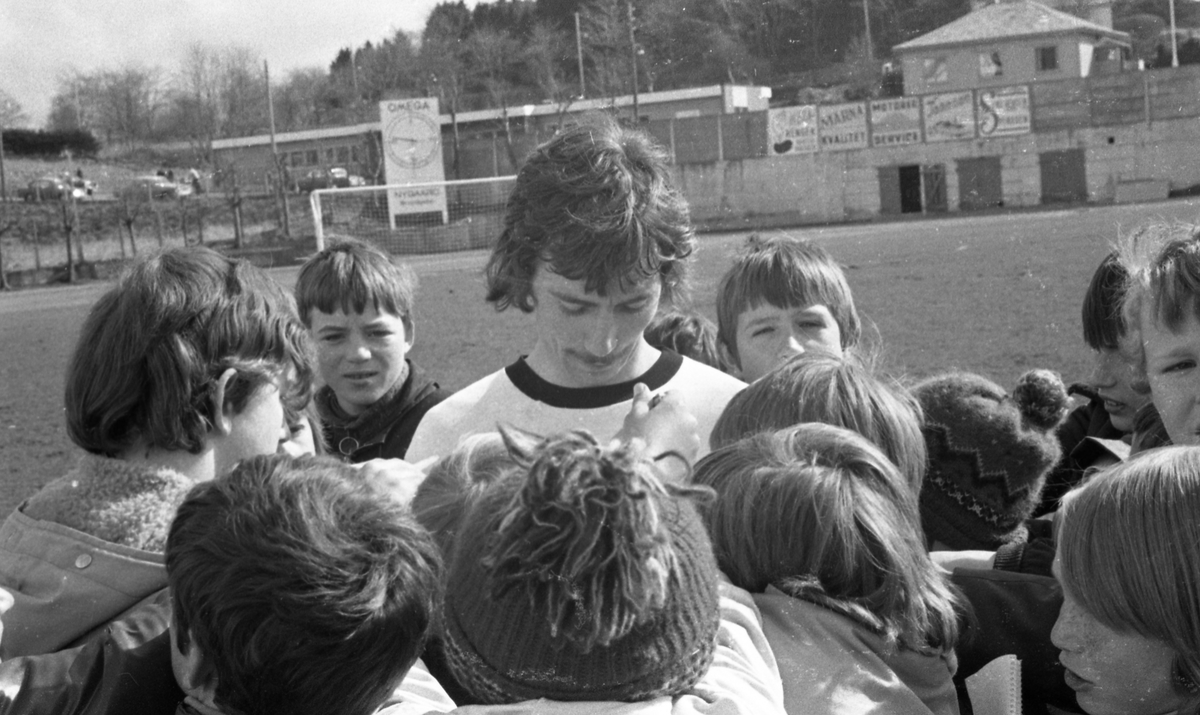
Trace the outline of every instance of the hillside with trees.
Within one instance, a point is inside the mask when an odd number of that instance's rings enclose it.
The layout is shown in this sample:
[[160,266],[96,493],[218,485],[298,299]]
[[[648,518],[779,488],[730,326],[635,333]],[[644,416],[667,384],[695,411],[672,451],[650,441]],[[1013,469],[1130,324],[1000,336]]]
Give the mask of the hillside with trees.
[[[640,93],[727,82],[772,86],[776,103],[806,101],[815,96],[838,99],[873,96],[885,91],[880,71],[893,46],[952,21],[969,11],[969,0],[613,0],[494,0],[469,8],[460,0],[435,6],[419,38],[400,32],[382,40],[342,49],[327,67],[297,70],[271,80],[277,132],[377,121],[377,102],[388,97],[437,96],[445,113],[546,102],[566,107],[579,98],[627,95],[635,85]],[[267,85],[262,58],[248,47],[197,45],[186,47],[173,70],[133,65],[61,78],[46,128],[58,131],[87,129],[107,146],[132,147],[151,142],[190,141],[201,152],[213,140],[268,132]],[[1116,27],[1133,33],[1136,52],[1152,66],[1171,59],[1162,34],[1169,0],[1120,0],[1115,7]],[[1200,5],[1178,3],[1180,26],[1200,25]],[[1190,40],[1181,47],[1181,60],[1200,61],[1200,44]]]

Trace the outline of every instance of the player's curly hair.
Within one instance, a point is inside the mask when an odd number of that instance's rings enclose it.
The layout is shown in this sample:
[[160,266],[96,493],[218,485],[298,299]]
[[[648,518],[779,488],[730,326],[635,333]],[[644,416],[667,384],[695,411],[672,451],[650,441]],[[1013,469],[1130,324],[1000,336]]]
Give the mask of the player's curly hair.
[[486,267],[487,299],[500,311],[512,306],[531,313],[537,300],[530,287],[539,264],[566,278],[585,281],[585,289],[603,295],[612,287],[623,289],[657,276],[661,280],[663,303],[677,303],[685,292],[686,265],[696,243],[685,200],[672,184],[667,153],[642,131],[624,127],[607,115],[596,114],[537,147],[520,170],[508,200],[504,227]]

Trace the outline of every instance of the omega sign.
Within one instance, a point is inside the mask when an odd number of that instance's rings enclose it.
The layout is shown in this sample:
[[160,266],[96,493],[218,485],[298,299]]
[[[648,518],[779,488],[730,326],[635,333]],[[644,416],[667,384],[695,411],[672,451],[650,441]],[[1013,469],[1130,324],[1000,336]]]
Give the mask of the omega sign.
[[444,224],[448,219],[439,109],[437,98],[429,97],[380,101],[380,120],[382,147],[386,183],[390,186],[387,195],[391,227],[396,228],[396,217],[404,215],[439,213]]
[[437,123],[431,119],[427,113],[419,113],[416,107],[402,106],[410,103],[388,103],[392,112],[399,111],[390,121],[385,132],[386,150],[391,160],[401,167],[415,169],[423,167],[440,158],[440,129]]

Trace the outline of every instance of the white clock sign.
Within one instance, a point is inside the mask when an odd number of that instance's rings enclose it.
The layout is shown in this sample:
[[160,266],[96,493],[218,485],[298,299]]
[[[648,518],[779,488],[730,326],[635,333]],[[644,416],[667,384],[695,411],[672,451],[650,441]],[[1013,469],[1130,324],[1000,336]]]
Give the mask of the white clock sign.
[[436,185],[444,181],[444,172],[438,102],[436,98],[417,98],[380,102],[380,112],[387,192],[391,225],[395,229],[397,216],[440,212],[443,223],[446,219],[446,202],[444,186]]

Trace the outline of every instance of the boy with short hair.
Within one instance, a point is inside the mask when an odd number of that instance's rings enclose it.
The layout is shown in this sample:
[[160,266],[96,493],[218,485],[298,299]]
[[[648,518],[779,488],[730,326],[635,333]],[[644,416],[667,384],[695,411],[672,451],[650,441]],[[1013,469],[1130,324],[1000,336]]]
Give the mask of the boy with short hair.
[[5,616],[0,659],[51,652],[72,645],[167,585],[162,554],[173,512],[195,482],[210,480],[249,456],[273,453],[290,437],[288,419],[309,401],[311,379],[308,338],[289,294],[258,268],[202,247],[165,250],[137,261],[93,306],[81,329],[66,375],[65,413],[70,439],[87,452],[66,475],[49,483],[10,514],[0,528],[0,586],[12,592],[16,604]]
[[[1130,277],[1123,310],[1125,321],[1140,339],[1137,360],[1149,387],[1152,402],[1171,445],[1200,445],[1200,225],[1178,222],[1158,222],[1147,225],[1122,238],[1118,247],[1120,259]],[[1146,443],[1136,434],[1147,426],[1140,414],[1135,429],[1133,452]]]
[[80,646],[50,654],[12,659],[0,664],[0,711],[30,715],[90,715],[94,713],[174,713],[185,715],[320,713],[334,715],[368,715],[387,702],[395,715],[451,710],[453,702],[417,660],[441,602],[442,559],[432,538],[415,520],[406,505],[381,493],[362,470],[329,459],[278,454],[246,459],[229,473],[191,488],[171,525],[165,555],[169,587]]
[[750,236],[719,283],[717,305],[719,347],[730,371],[747,382],[754,381],[794,354],[820,348],[838,355],[857,346],[862,332],[861,324],[846,277],[840,266],[820,247],[806,240],[783,236],[761,237],[755,234]]
[[1122,306],[1128,275],[1115,250],[1107,255],[1094,272],[1082,304],[1081,315],[1084,341],[1093,350],[1093,367],[1087,382],[1072,384],[1067,393],[1084,396],[1088,401],[1073,410],[1056,431],[1064,457],[1048,476],[1035,517],[1055,511],[1062,496],[1082,481],[1091,468],[1108,466],[1127,458],[1131,439],[1138,413],[1149,404],[1148,386],[1141,371],[1137,331],[1129,329],[1122,315]]
[[166,563],[173,603],[172,664],[177,682],[186,694],[185,705],[201,713],[327,713],[331,715],[369,715],[387,700],[415,662],[424,645],[440,601],[442,564],[436,545],[402,503],[381,496],[357,470],[328,460],[277,455],[245,460],[228,476],[194,487],[178,511],[167,542]]
[[404,458],[418,424],[427,411],[449,396],[406,356],[414,341],[413,307],[417,281],[412,271],[369,243],[353,239],[340,239],[308,260],[301,269],[295,288],[300,317],[315,339],[320,376],[325,384],[315,395],[329,451],[355,463],[377,458]]

